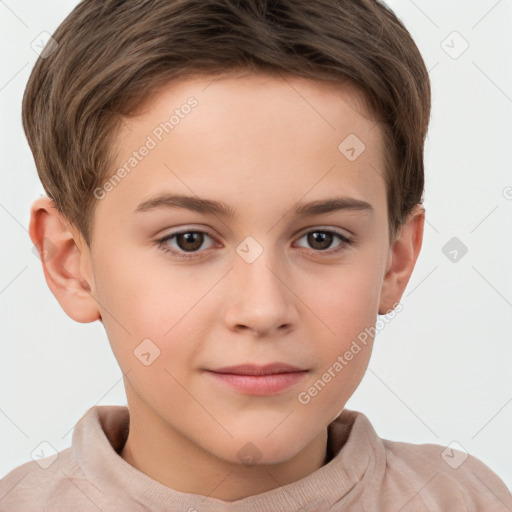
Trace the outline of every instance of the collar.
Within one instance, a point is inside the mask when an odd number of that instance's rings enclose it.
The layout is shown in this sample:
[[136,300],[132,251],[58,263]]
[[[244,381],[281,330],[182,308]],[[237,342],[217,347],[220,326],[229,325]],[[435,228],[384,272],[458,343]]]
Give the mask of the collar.
[[129,409],[125,406],[102,405],[89,408],[73,429],[72,452],[75,460],[89,481],[106,494],[114,494],[129,498],[153,511],[184,510],[199,510],[203,512],[222,512],[272,511],[279,510],[287,512],[328,511],[335,504],[351,500],[364,489],[366,480],[375,479],[375,473],[383,474],[385,469],[385,449],[367,417],[360,412],[345,409],[328,425],[327,463],[302,479],[266,492],[230,502],[194,494],[179,492],[156,481],[127,463],[119,454],[127,438],[129,427]]

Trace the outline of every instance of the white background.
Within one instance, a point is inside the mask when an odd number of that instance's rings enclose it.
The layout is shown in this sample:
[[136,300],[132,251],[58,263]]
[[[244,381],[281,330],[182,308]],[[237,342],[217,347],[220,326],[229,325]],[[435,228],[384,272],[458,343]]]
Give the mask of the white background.
[[[512,96],[512,0],[390,0],[390,4],[406,25],[421,50],[431,76],[433,91],[433,113],[426,149],[426,225],[422,252],[402,300],[403,309],[377,336],[370,368],[346,408],[364,411],[381,437],[405,442],[447,445],[454,441],[487,464],[512,488],[512,380],[510,367],[512,359],[512,187]],[[31,458],[30,453],[45,439],[59,451],[70,446],[72,428],[88,408],[97,404],[126,404],[120,373],[101,323],[79,324],[67,317],[46,284],[39,259],[34,255],[28,232],[30,204],[43,192],[21,124],[21,99],[28,77],[37,57],[30,44],[43,30],[52,33],[76,4],[76,0],[21,1],[0,1],[1,38],[0,91],[1,118],[0,225],[1,232],[0,303],[2,334],[0,364],[0,476]],[[469,249],[455,264],[441,250],[455,236]],[[463,37],[470,47],[457,58],[453,58],[463,47]]]

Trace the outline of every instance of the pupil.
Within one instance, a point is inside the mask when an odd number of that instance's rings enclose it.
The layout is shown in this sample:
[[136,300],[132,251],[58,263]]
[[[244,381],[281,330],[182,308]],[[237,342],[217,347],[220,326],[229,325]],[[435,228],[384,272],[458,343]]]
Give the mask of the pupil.
[[[308,236],[309,240],[308,241],[313,247],[321,250],[323,249],[327,249],[330,245],[332,241],[332,234],[324,232],[313,232]],[[314,247],[319,241],[320,243],[320,247]]]
[[[177,235],[177,242],[182,250],[188,250],[192,251],[196,250],[200,248],[202,244],[202,234],[197,232],[190,232]],[[186,244],[184,248],[182,243],[179,242],[183,239],[187,245]]]

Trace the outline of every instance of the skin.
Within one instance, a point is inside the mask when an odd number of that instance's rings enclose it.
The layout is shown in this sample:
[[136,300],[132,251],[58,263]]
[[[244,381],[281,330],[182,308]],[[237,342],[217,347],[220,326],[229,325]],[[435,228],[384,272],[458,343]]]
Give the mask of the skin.
[[[130,415],[130,432],[121,455],[129,464],[175,490],[233,501],[294,482],[321,467],[326,461],[327,425],[339,414],[359,384],[368,365],[373,339],[307,404],[298,402],[298,395],[320,379],[364,329],[375,325],[377,314],[391,311],[403,295],[421,248],[425,209],[418,204],[391,245],[389,240],[381,129],[363,109],[357,90],[297,77],[247,74],[238,76],[188,78],[174,82],[150,99],[140,115],[126,120],[119,134],[118,166],[122,165],[156,127],[193,95],[199,103],[137,166],[96,205],[91,249],[44,196],[31,205],[30,237],[35,244],[46,238],[55,245],[55,254],[42,264],[48,285],[66,313],[79,323],[101,320],[123,374]],[[265,396],[242,394],[213,380],[202,370],[249,362],[262,364],[282,361],[309,370],[300,382],[277,395]],[[226,202],[236,213],[233,219],[176,208],[134,213],[138,204],[161,191],[191,195]],[[291,214],[294,203],[321,200],[345,195],[371,203],[374,212],[344,210],[300,218]],[[156,239],[183,229],[208,233],[190,261],[159,249]],[[353,163],[337,147],[349,134],[356,134],[367,148]],[[133,354],[137,346],[148,337],[160,350],[160,355],[147,367]],[[264,251],[250,264],[235,250],[250,235]],[[322,229],[339,232],[354,242],[347,245],[334,234],[326,243],[305,235]],[[238,454],[248,442],[256,447],[257,464],[245,465]],[[187,240],[169,239],[167,246],[187,255]],[[338,253],[325,253],[342,247]]]

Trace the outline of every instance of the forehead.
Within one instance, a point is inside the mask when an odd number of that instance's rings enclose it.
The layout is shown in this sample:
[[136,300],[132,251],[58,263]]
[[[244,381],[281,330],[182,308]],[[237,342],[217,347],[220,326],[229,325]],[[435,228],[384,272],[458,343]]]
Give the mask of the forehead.
[[[238,208],[264,200],[267,209],[271,204],[310,200],[336,191],[338,195],[349,195],[379,206],[385,195],[383,144],[380,127],[367,112],[362,94],[353,87],[286,75],[251,74],[232,76],[195,76],[172,81],[145,102],[135,116],[125,119],[118,136],[116,169],[125,168],[124,176],[100,205],[103,210],[106,204],[121,201],[133,211],[141,201],[163,190],[218,199]],[[132,156],[145,147],[143,158]]]
[[[247,132],[263,137],[267,133],[267,143],[277,138],[281,143],[287,136],[286,127],[299,145],[298,135],[302,134],[305,139],[312,137],[316,131],[320,137],[330,132],[325,143],[335,142],[349,131],[374,148],[382,143],[380,129],[369,109],[365,94],[354,85],[308,79],[284,73],[249,72],[242,70],[216,75],[193,75],[172,80],[141,103],[136,113],[125,119],[119,133],[120,148],[129,150],[141,140],[141,135],[151,134],[157,141],[170,145],[180,137],[180,132],[195,136],[197,142],[213,141],[220,132],[230,133],[232,137],[244,138]],[[194,102],[193,109],[186,103]]]

